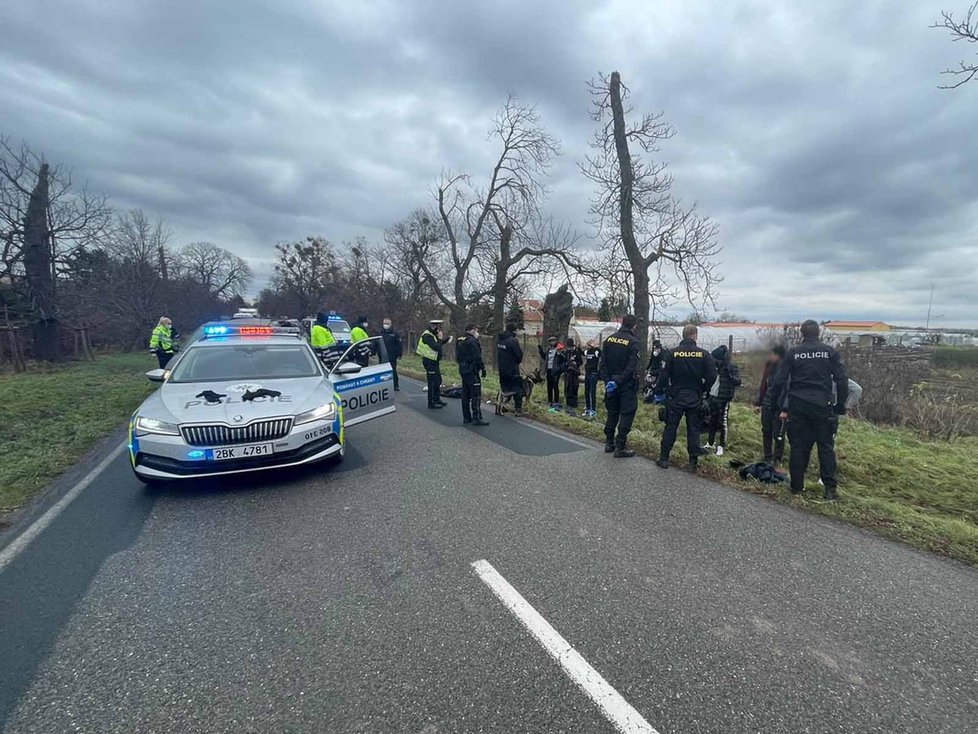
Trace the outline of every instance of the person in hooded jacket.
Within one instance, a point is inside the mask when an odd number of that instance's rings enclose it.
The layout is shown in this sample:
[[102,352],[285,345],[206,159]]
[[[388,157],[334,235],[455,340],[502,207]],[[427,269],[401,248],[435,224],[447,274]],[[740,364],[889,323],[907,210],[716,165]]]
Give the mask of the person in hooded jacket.
[[704,448],[708,450],[715,450],[717,456],[722,456],[726,448],[728,430],[729,408],[736,390],[742,383],[739,370],[732,360],[726,345],[721,345],[712,351],[712,356],[716,365],[717,373],[717,378],[711,389],[708,404],[708,418],[709,436],[707,444]]
[[761,410],[761,419],[764,461],[775,466],[780,465],[783,461],[785,445],[785,431],[784,423],[780,417],[781,406],[780,396],[777,391],[773,388],[776,376],[786,352],[785,347],[781,345],[775,345],[765,363],[760,385],[758,397],[755,403]]
[[560,380],[565,368],[565,351],[563,346],[554,335],[548,338],[548,347],[545,351],[542,346],[538,345],[538,352],[545,366],[548,400],[552,412],[560,409]]
[[383,319],[381,336],[384,343],[386,355],[392,368],[393,376],[393,386],[395,391],[399,391],[399,378],[397,370],[397,364],[399,359],[402,355],[403,349],[400,335],[393,328],[392,321],[389,317]]
[[587,346],[584,352],[584,365],[585,373],[584,382],[585,410],[581,417],[590,418],[596,417],[597,395],[597,387],[599,380],[599,371],[601,351],[593,340],[588,342]]
[[580,372],[584,361],[583,352],[576,344],[573,338],[568,338],[564,352],[565,356],[564,379],[564,389],[567,412],[574,415],[578,406],[578,397],[580,381]]
[[516,334],[517,330],[517,324],[511,322],[506,324],[505,330],[496,336],[497,366],[499,376],[501,396],[512,396],[517,417],[523,415],[522,402],[524,390],[520,366],[523,359],[523,352]]

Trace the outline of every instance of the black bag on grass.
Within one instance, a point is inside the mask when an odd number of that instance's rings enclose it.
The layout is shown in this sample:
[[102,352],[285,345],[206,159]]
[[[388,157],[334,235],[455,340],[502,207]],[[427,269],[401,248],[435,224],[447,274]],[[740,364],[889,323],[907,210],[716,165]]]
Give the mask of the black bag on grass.
[[755,480],[764,483],[775,484],[779,484],[786,481],[786,476],[769,463],[763,461],[750,464],[739,469],[738,473],[741,479],[746,480]]

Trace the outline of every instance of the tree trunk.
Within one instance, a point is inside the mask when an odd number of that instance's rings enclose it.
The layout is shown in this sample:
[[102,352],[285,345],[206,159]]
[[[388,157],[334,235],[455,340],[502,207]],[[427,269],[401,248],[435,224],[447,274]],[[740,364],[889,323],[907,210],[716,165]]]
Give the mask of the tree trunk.
[[32,327],[33,353],[35,358],[47,361],[58,361],[62,358],[56,314],[55,284],[52,272],[52,250],[48,216],[49,204],[48,164],[41,164],[36,185],[31,194],[24,222],[24,251],[23,258],[26,283],[34,320]]
[[563,284],[555,292],[547,295],[543,305],[544,319],[543,330],[545,339],[555,335],[560,342],[566,342],[568,336],[570,323],[573,313],[573,296],[568,289],[568,285]]
[[632,271],[634,288],[633,298],[635,315],[637,320],[635,336],[640,340],[641,350],[641,359],[644,365],[647,355],[648,321],[650,306],[648,265],[634,236],[633,201],[634,174],[628,145],[622,99],[620,74],[616,71],[611,74],[610,83],[610,96],[613,119],[613,132],[620,173],[619,216],[621,240]]
[[635,290],[633,298],[633,306],[636,319],[635,336],[639,339],[641,348],[640,361],[641,366],[647,364],[647,346],[649,330],[650,297],[649,288],[649,278],[648,271],[644,268],[634,271],[634,280]]
[[[499,257],[496,264],[493,293],[494,297],[492,316],[492,331],[493,335],[500,333],[505,328],[506,312],[507,282],[509,270],[511,266],[511,243],[514,230],[510,224],[506,224],[500,233],[500,244]],[[491,352],[491,362],[496,366],[497,354],[494,348]]]

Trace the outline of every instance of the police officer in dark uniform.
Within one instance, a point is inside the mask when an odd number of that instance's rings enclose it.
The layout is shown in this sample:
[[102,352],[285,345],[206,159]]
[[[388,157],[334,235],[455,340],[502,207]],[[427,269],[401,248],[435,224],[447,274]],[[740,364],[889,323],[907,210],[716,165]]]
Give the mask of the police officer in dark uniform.
[[669,457],[676,440],[680,421],[685,417],[690,471],[696,471],[700,450],[701,421],[704,396],[711,388],[717,377],[717,369],[712,355],[696,345],[698,330],[695,325],[686,325],[683,330],[683,339],[674,350],[665,352],[665,358],[654,389],[655,393],[665,392],[667,396],[666,419],[657,465],[662,468],[669,468]]
[[640,343],[634,334],[636,319],[631,313],[623,317],[620,329],[605,340],[600,359],[599,374],[605,385],[605,404],[607,415],[605,430],[606,440],[605,453],[614,452],[615,458],[627,458],[633,456],[635,452],[627,447],[627,440],[638,406],[639,383],[637,374],[641,350]]
[[459,372],[462,382],[462,405],[463,423],[479,426],[485,426],[490,424],[483,419],[481,407],[481,378],[486,377],[486,369],[483,359],[478,327],[472,323],[465,327],[465,333],[456,340],[456,354]]
[[836,457],[834,447],[835,434],[838,426],[838,416],[845,414],[849,388],[847,375],[838,351],[819,340],[819,324],[809,319],[800,326],[803,339],[800,345],[790,348],[786,354],[771,389],[778,395],[783,395],[781,419],[786,420],[790,447],[789,467],[791,492],[796,495],[803,494],[805,473],[809,463],[813,446],[817,444],[821,477],[826,500],[836,501]]

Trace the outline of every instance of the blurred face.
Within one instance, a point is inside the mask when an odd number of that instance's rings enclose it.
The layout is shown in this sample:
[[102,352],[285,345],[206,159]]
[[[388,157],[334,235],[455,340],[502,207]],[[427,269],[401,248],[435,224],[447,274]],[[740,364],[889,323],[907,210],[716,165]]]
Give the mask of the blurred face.
[[392,328],[392,322],[389,320],[385,320],[383,323],[383,329],[388,330]]
[[172,321],[168,318],[164,318],[162,321],[163,325],[169,328],[170,327],[172,326]]

